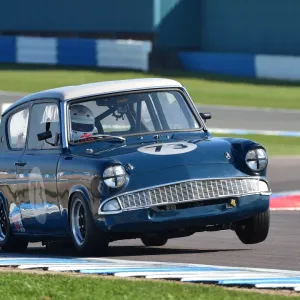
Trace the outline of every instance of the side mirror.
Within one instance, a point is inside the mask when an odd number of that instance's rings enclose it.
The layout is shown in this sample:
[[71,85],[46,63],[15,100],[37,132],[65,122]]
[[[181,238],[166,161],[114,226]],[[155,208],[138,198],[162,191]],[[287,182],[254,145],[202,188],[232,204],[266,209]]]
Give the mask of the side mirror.
[[47,131],[37,134],[38,141],[41,141],[46,140],[50,138],[52,138],[52,132],[50,131]]
[[201,118],[205,121],[209,119],[211,119],[212,115],[211,117],[211,113],[207,112],[205,113],[200,113]]

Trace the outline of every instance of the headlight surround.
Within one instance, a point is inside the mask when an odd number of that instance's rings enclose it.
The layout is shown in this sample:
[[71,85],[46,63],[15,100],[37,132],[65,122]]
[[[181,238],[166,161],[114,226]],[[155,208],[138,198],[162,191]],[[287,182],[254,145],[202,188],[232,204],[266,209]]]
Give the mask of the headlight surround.
[[255,172],[259,172],[265,169],[268,163],[268,159],[267,154],[265,150],[261,148],[257,148],[259,149],[253,149],[248,151],[245,158],[246,163],[250,170],[254,171]]
[[109,213],[107,212],[116,212],[121,210],[120,204],[119,204],[118,200],[114,198],[115,199],[108,200],[110,201],[105,202],[101,208],[101,211],[105,213],[105,212]]
[[270,193],[270,189],[268,183],[262,180],[259,180],[259,192],[261,193],[265,193],[263,194],[267,193]]
[[105,169],[103,173],[103,180],[106,185],[111,188],[119,188],[123,186],[125,184],[126,180],[126,172],[123,166],[121,165],[113,165],[115,166],[110,166]]

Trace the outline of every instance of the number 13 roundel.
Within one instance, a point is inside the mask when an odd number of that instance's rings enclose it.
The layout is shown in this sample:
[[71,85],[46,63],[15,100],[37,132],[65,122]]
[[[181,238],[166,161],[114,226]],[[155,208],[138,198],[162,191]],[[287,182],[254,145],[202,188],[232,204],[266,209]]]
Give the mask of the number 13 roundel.
[[180,154],[192,151],[197,147],[196,145],[191,143],[185,142],[177,142],[173,143],[159,143],[151,145],[144,146],[137,149],[140,152],[153,155],[173,155]]

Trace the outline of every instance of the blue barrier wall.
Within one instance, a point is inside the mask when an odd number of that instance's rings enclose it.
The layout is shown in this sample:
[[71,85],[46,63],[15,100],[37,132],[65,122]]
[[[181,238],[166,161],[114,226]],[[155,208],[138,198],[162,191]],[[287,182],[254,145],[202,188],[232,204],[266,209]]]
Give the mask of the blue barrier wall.
[[80,66],[97,66],[96,55],[96,45],[95,40],[89,39],[63,38],[57,39],[57,64],[61,65]]
[[3,36],[5,37],[0,37],[0,62],[9,63],[14,63],[16,60],[16,39],[15,37],[11,37]]
[[194,71],[213,73],[225,75],[229,75],[247,77],[255,77],[255,69],[254,56],[245,54],[221,54],[198,52],[180,52],[179,56],[185,68],[189,70]]
[[148,41],[141,41],[106,39],[95,39],[71,38],[35,37],[13,36],[0,36],[0,63],[11,63],[24,64],[22,63],[73,66],[101,67],[139,70],[144,72],[149,70],[149,55],[152,49],[152,43]]

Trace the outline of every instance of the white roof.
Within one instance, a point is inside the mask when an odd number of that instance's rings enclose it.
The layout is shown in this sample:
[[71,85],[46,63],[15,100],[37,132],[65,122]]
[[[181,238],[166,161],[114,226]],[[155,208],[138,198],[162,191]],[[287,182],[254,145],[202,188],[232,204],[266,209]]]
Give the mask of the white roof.
[[133,79],[112,81],[108,81],[93,83],[71,86],[67,86],[43,91],[29,95],[17,101],[11,106],[6,111],[6,112],[10,110],[19,105],[29,101],[46,98],[59,99],[63,101],[67,101],[73,99],[92,96],[97,95],[101,95],[111,93],[130,91],[147,89],[158,88],[179,88],[183,86],[180,83],[174,80],[158,78],[143,78],[141,79]]

